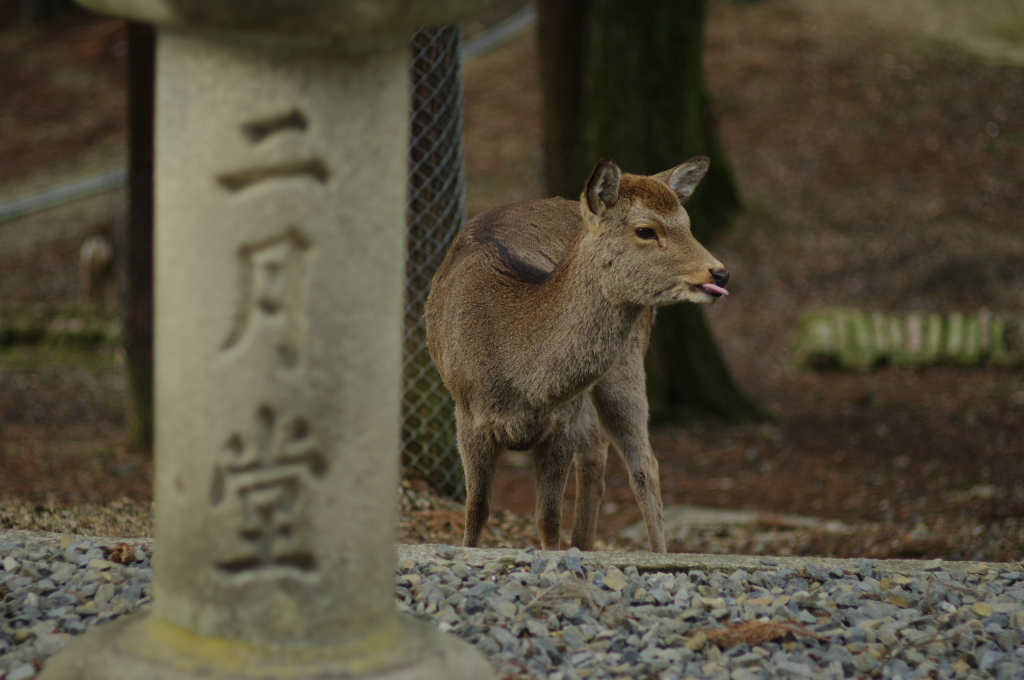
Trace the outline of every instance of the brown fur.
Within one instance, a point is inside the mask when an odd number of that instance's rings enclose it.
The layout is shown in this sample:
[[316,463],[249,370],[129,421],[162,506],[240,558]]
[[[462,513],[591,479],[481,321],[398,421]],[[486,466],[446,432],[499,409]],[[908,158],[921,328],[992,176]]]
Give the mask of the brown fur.
[[556,198],[501,206],[472,219],[457,236],[436,275],[426,307],[427,335],[431,353],[456,403],[457,435],[467,481],[465,545],[475,546],[489,515],[496,460],[502,450],[532,450],[537,484],[537,523],[544,549],[559,548],[562,497],[572,464],[576,465],[577,499],[572,544],[587,551],[594,545],[608,446],[613,443],[629,469],[631,484],[647,524],[652,550],[665,551],[658,467],[649,444],[643,359],[657,306],[683,301],[709,303],[714,297],[703,289],[723,267],[692,236],[683,204],[707,169],[708,159],[697,158],[653,177],[624,176],[608,158],[595,168],[579,203]]
[[641,203],[652,210],[666,216],[672,215],[679,207],[679,198],[662,182],[647,177],[625,174],[622,178],[619,191],[620,198]]
[[79,315],[86,316],[95,313],[106,317],[114,307],[115,289],[115,274],[113,257],[112,228],[109,223],[99,223],[92,226],[83,241],[79,254]]

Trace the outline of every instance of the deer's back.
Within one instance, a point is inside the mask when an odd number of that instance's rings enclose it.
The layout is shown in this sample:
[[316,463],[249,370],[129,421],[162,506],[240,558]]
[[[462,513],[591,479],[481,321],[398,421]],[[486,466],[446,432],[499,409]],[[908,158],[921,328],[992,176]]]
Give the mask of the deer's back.
[[468,222],[453,242],[435,277],[426,307],[428,339],[436,361],[444,373],[446,349],[462,353],[473,351],[492,353],[501,352],[509,337],[536,327],[536,321],[546,300],[545,286],[555,273],[582,226],[578,202],[555,198],[502,205],[479,215]]
[[578,202],[558,198],[503,205],[480,214],[468,223],[457,238],[448,259],[453,267],[457,267],[462,259],[482,254],[484,260],[491,260],[492,271],[500,277],[527,284],[539,284],[545,282],[555,271],[582,225]]

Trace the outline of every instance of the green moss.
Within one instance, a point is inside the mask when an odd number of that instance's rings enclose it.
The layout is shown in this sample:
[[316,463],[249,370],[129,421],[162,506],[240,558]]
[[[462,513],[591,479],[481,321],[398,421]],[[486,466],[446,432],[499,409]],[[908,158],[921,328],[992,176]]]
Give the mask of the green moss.
[[34,345],[23,345],[0,346],[0,367],[11,368],[30,368],[43,365],[76,366],[96,370],[109,368],[119,363],[119,352],[117,348],[109,345],[103,345],[96,347],[84,347],[72,345],[43,343]]
[[992,32],[995,37],[1008,42],[1020,45],[1024,45],[1024,18],[1005,16],[992,23]]
[[896,314],[869,313],[854,309],[840,308],[809,313],[801,318],[796,349],[796,357],[799,367],[818,370],[833,368],[861,372],[889,363],[907,367],[920,367],[941,363],[948,363],[965,366],[997,365],[1002,366],[1024,366],[1024,317],[1012,315],[1000,317],[984,309],[974,314],[953,313],[945,317],[936,313],[923,314],[916,312]]

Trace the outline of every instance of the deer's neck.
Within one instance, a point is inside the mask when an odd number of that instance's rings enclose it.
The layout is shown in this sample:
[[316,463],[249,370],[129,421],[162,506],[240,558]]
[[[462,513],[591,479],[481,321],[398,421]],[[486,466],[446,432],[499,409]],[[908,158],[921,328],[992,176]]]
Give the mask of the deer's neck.
[[557,401],[560,395],[571,395],[589,386],[602,376],[623,353],[643,309],[639,306],[617,304],[605,298],[600,281],[602,263],[583,237],[575,241],[553,276],[545,285],[543,324],[536,331],[544,334],[543,350],[540,356],[531,357],[537,375],[543,375],[548,382],[548,389],[541,389]]

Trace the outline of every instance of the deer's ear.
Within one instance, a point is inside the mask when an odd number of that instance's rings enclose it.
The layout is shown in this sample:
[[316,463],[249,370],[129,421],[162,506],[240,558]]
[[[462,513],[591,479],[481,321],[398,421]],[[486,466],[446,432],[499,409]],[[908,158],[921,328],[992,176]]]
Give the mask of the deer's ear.
[[681,204],[685,204],[694,191],[696,187],[708,170],[710,163],[710,158],[699,156],[690,159],[671,169],[653,176],[668,185],[677,196]]
[[595,215],[599,217],[603,215],[605,211],[617,202],[621,177],[621,170],[612,159],[606,157],[600,160],[588,179],[584,192],[584,198],[588,209]]

